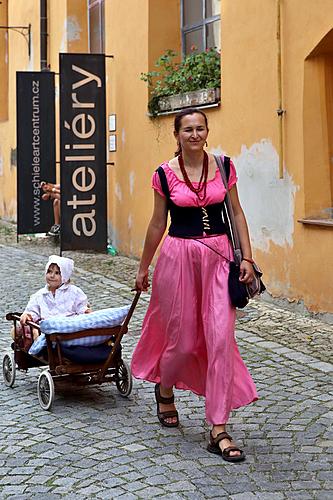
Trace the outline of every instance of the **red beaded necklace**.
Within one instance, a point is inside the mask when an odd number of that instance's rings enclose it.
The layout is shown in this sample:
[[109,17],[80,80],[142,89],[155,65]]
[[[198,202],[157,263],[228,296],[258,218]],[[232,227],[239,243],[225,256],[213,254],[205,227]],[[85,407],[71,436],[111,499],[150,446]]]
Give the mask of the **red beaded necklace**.
[[[200,201],[204,200],[206,195],[206,191],[208,174],[208,162],[209,164],[208,154],[204,151],[202,170],[199,182],[197,188],[193,186],[188,176],[187,172],[185,168],[183,159],[182,154],[179,154],[178,158],[180,169],[186,184],[192,192],[194,192]],[[200,193],[202,190],[204,194],[200,195]]]

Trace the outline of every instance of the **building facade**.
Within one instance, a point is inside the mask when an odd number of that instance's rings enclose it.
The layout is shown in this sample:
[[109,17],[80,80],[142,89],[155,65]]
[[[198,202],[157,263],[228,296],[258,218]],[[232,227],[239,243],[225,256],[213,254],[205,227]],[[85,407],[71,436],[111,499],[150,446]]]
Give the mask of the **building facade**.
[[[173,114],[166,114],[153,118],[148,115],[147,106],[149,97],[146,84],[140,79],[140,73],[152,70],[156,59],[168,49],[184,54],[192,43],[205,50],[205,43],[221,46],[221,101],[218,106],[206,108],[210,129],[208,151],[218,153],[226,153],[232,157],[237,168],[239,195],[248,220],[255,257],[263,268],[268,290],[274,296],[301,303],[311,311],[333,313],[333,212],[333,1],[326,0],[215,0],[204,2],[205,11],[198,23],[195,10],[204,4],[201,0],[2,0],[0,7],[0,134],[0,217],[16,220],[16,134],[15,85],[16,71],[40,70],[42,66],[59,73],[59,52],[105,52],[106,58],[107,92],[107,116],[116,116],[116,151],[108,152],[108,228],[111,243],[125,254],[139,256],[143,246],[145,231],[152,209],[151,174],[158,165],[172,156],[175,149],[173,134]],[[5,27],[30,26],[30,32],[11,29]],[[47,23],[41,23],[41,11],[46,13]],[[43,37],[43,26],[48,34]]]

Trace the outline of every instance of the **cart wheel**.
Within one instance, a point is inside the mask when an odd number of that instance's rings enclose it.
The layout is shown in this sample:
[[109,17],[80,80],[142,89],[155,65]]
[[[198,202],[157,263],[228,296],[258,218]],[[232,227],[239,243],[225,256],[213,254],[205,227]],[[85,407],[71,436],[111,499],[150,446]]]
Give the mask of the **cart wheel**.
[[115,379],[117,388],[120,393],[121,396],[126,397],[131,393],[133,384],[132,379],[130,368],[126,362],[122,360],[120,364],[118,365],[116,373],[116,377]]
[[54,400],[55,392],[54,383],[51,375],[48,369],[41,372],[38,379],[37,386],[37,390],[38,398],[41,408],[45,410],[50,410]]
[[11,387],[14,385],[16,373],[16,365],[15,361],[14,356],[13,354],[5,354],[4,358],[3,359],[3,376],[4,382],[6,386]]

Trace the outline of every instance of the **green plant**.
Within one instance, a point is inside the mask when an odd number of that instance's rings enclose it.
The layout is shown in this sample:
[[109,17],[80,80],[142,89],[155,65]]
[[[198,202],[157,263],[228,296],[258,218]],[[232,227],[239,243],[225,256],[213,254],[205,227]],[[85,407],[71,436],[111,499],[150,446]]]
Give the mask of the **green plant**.
[[195,53],[196,47],[192,47],[192,52],[188,55],[180,62],[176,62],[177,53],[171,50],[167,50],[163,55],[158,58],[155,64],[158,70],[145,73],[141,73],[141,79],[148,83],[148,87],[150,92],[150,100],[148,106],[149,112],[155,115],[159,112],[158,99],[164,96],[168,96],[191,91],[208,88],[219,88],[221,75],[220,64],[220,53],[214,48],[208,49],[204,52],[200,53]]

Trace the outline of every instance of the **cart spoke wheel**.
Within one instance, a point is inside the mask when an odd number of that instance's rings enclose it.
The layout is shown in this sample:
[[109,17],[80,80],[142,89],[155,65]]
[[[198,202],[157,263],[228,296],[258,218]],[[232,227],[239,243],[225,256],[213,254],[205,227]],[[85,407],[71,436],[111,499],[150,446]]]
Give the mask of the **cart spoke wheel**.
[[132,377],[130,369],[128,365],[125,361],[122,360],[120,364],[118,365],[116,373],[116,377],[115,379],[117,388],[120,393],[121,396],[126,397],[131,393],[132,389],[133,382],[132,381]]
[[51,375],[49,370],[44,370],[40,375],[38,379],[37,386],[37,392],[40,405],[42,409],[46,410],[50,410],[54,400],[55,392],[54,383]]
[[3,359],[3,376],[4,382],[6,386],[11,387],[14,385],[16,372],[16,365],[15,360],[13,354],[5,354],[4,358]]

